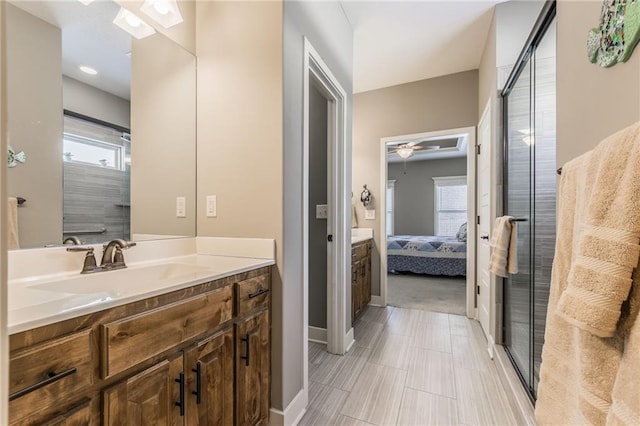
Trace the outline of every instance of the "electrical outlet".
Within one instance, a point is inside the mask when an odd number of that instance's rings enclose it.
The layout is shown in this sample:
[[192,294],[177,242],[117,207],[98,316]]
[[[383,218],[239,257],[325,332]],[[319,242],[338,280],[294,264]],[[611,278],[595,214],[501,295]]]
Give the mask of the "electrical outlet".
[[367,210],[369,209],[365,210],[365,219],[368,220],[375,220],[376,217],[375,210]]
[[206,197],[206,216],[209,217],[217,217],[217,196],[213,195],[210,195]]
[[324,204],[325,205],[316,205],[316,219],[327,219],[328,217],[328,205]]
[[181,218],[182,218],[186,217],[186,198],[184,197],[177,197],[176,200],[176,217]]

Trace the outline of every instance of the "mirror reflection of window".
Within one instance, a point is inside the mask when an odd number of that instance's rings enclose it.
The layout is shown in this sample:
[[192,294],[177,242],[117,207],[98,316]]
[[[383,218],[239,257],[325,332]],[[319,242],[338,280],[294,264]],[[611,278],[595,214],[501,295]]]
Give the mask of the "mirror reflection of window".
[[63,236],[78,236],[83,243],[97,243],[115,238],[130,239],[131,222],[130,205],[130,164],[124,160],[130,157],[131,143],[129,129],[76,113],[65,110],[62,152],[63,162],[63,192],[64,196],[63,209]]

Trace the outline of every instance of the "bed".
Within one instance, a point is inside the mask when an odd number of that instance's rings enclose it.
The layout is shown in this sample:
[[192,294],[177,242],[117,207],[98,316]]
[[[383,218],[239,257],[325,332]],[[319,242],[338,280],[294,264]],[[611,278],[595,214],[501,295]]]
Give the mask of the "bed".
[[466,241],[459,241],[457,237],[415,236],[409,235],[387,236],[387,270],[392,273],[403,272],[410,272],[420,274],[456,276],[466,276],[466,256],[467,246]]

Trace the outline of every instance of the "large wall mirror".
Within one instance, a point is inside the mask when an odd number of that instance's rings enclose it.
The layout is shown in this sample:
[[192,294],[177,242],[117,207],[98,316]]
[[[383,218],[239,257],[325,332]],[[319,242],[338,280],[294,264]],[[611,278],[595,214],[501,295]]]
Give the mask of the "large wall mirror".
[[[98,243],[117,238],[137,240],[195,236],[196,57],[168,38],[157,32],[139,39],[130,35],[112,22],[121,11],[120,5],[110,1],[47,1],[9,0],[6,10],[7,141],[15,153],[24,152],[27,161],[8,168],[8,195],[25,200],[16,209],[18,235],[17,248],[33,248],[62,244],[65,238],[74,236],[84,243]],[[136,24],[135,19],[130,17],[129,24]]]

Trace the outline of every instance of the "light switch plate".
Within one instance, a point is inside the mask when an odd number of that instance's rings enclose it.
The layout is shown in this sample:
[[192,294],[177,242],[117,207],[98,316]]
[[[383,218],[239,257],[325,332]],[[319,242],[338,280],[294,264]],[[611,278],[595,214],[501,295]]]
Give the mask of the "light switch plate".
[[324,204],[322,205],[316,205],[316,219],[327,219],[328,217],[328,205]]
[[367,210],[369,209],[365,210],[365,219],[368,220],[375,220],[376,217],[375,210]]
[[209,217],[217,217],[217,196],[213,195],[210,195],[206,197],[206,216]]
[[176,200],[176,217],[181,218],[182,218],[186,217],[186,198],[184,197],[177,197]]

